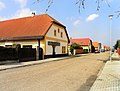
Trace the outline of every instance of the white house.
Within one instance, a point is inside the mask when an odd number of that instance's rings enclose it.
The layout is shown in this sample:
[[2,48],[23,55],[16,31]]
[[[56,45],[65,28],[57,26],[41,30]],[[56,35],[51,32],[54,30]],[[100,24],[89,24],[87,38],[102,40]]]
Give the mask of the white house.
[[[40,58],[38,57],[43,54],[45,58],[47,57],[56,56],[67,55],[68,52],[67,49],[69,41],[69,39],[67,31],[65,26],[50,16],[46,14],[41,14],[43,15],[37,15],[29,17],[27,17],[16,19],[8,20],[4,21],[0,21],[0,46],[12,46],[14,44],[20,44],[23,49],[25,47],[36,48],[37,52],[37,59],[38,59]],[[43,52],[42,54],[39,52],[39,48],[42,48]]]

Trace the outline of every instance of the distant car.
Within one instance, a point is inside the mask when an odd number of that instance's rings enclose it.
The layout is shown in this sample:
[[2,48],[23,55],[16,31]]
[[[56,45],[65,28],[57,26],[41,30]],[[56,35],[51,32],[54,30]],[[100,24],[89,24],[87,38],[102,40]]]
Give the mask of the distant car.
[[95,53],[100,53],[100,51],[99,50],[95,50]]

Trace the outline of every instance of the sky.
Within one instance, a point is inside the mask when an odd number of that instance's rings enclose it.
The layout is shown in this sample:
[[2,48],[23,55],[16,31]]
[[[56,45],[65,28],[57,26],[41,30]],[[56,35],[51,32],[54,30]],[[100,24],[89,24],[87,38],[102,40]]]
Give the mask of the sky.
[[113,26],[111,27],[112,33],[112,46],[115,45],[116,42],[119,38],[120,40],[120,26],[119,28],[120,21],[120,17],[117,18],[117,14],[116,11],[120,11],[120,0],[107,0],[108,4],[109,2],[110,7],[108,7],[108,6],[105,0],[104,0],[101,2],[100,3],[100,9],[101,10],[97,11],[97,4],[95,1],[97,0],[86,0],[85,3],[85,9],[81,8],[81,12],[79,14],[79,6],[75,4],[77,0],[54,0],[51,6],[47,12],[44,11],[47,9],[48,4],[48,0],[40,0],[40,2],[34,2],[37,0],[0,0],[0,21],[2,21],[17,18],[31,16],[32,11],[36,12],[36,15],[47,13],[48,14],[66,26],[69,36],[69,37],[74,38],[90,38],[93,42],[96,41],[105,45],[109,46],[110,42],[110,20],[108,16],[111,14],[114,14],[111,25]]

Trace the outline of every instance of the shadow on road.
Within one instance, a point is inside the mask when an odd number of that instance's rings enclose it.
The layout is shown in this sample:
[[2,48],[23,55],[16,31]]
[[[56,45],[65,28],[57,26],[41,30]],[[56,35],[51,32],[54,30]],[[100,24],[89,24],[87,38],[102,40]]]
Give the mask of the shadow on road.
[[89,91],[97,77],[96,75],[93,75],[89,77],[86,81],[86,83],[85,83],[77,90],[75,91]]

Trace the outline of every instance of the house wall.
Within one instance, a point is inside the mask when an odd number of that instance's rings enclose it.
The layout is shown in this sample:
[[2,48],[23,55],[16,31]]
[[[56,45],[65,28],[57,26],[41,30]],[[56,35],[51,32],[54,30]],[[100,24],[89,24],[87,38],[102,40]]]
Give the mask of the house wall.
[[[64,53],[67,53],[67,43],[58,41],[56,42],[60,42],[60,46],[56,46],[55,49],[55,53],[58,54],[62,54],[62,46],[65,46],[66,48],[66,52]],[[50,39],[52,40],[48,39],[50,40],[46,39],[46,55],[52,55],[53,51],[53,49],[51,45],[48,45],[48,41],[52,41],[55,42],[57,41]]]
[[99,48],[97,47],[95,47],[95,50],[99,50]]
[[[56,46],[55,49],[56,54],[67,54],[67,50],[68,40],[67,36],[65,32],[65,29],[62,27],[55,24],[53,24],[47,33],[45,37],[45,41],[46,43],[45,42],[46,47],[46,51],[45,54],[48,55],[52,55],[53,49],[51,45],[48,45],[48,41],[57,42],[61,43],[60,44],[60,46]],[[62,53],[62,46],[66,47],[65,48],[65,53]],[[56,30],[56,36],[54,36],[54,30]],[[63,33],[63,37],[61,37],[61,31]],[[58,31],[59,28],[59,33]]]
[[[12,41],[0,42],[0,46],[4,46],[5,47],[7,45],[20,44],[22,49],[24,45],[32,45],[32,48],[37,48],[38,44],[38,40],[24,40],[22,41]],[[44,47],[45,48],[44,40],[40,40],[40,47],[43,48],[44,53],[45,51]]]
[[5,42],[0,42],[0,46],[6,47],[5,46]]
[[[91,50],[91,45],[90,44],[87,46],[82,46],[83,49],[88,49],[88,53],[89,52],[91,52],[92,48]],[[90,50],[91,51],[89,51],[89,50]]]
[[88,46],[82,46],[83,49],[89,49]]

